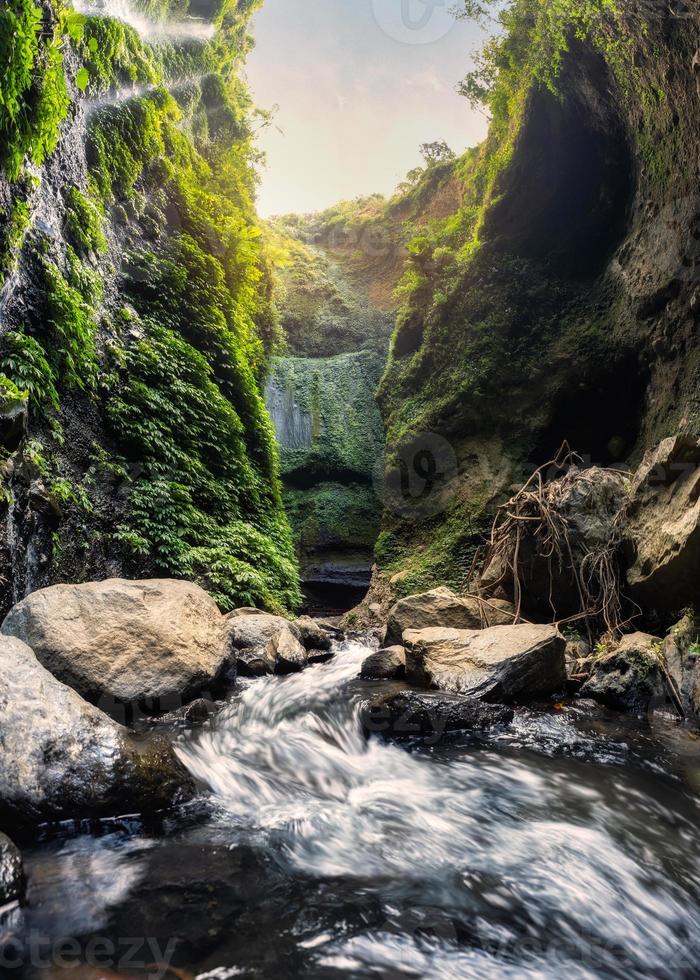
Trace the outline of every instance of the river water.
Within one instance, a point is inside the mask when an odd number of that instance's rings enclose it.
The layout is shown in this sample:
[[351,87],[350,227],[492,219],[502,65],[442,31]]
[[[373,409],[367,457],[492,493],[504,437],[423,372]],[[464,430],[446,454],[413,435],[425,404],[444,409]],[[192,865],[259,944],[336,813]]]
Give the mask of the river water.
[[198,800],[157,827],[126,819],[45,840],[29,852],[30,902],[23,928],[33,976],[45,980],[112,980],[116,977],[229,978],[603,978],[697,978],[700,974],[700,827],[695,745],[670,728],[626,720],[583,704],[517,711],[513,726],[477,740],[463,735],[428,746],[394,745],[362,735],[360,701],[381,686],[356,680],[368,647],[350,641],[336,648],[334,659],[293,676],[244,682],[219,717],[203,729],[180,737],[178,753],[203,790]]

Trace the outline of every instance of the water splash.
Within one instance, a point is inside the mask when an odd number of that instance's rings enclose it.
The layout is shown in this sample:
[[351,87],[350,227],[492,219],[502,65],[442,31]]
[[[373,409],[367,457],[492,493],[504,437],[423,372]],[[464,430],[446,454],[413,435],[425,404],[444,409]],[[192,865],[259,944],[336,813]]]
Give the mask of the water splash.
[[[338,650],[334,660],[281,681],[274,677],[251,683],[211,728],[179,746],[179,756],[195,777],[212,791],[219,807],[219,824],[275,853],[288,873],[330,881],[344,880],[356,893],[381,894],[387,920],[385,927],[348,940],[319,935],[318,967],[359,976],[373,975],[393,962],[396,976],[474,977],[622,976],[663,978],[684,975],[679,965],[689,936],[700,931],[700,897],[693,877],[700,872],[700,842],[695,828],[700,810],[695,800],[682,815],[651,794],[651,775],[599,768],[570,758],[565,765],[545,753],[534,762],[523,747],[529,730],[535,747],[543,726],[520,725],[518,752],[490,747],[441,755],[414,753],[363,736],[352,684],[367,648],[353,642]],[[440,940],[428,948],[403,921],[415,907],[430,911],[429,924]],[[469,949],[456,941],[460,929],[470,933]],[[686,872],[679,874],[675,855],[681,848]],[[439,933],[442,920],[451,923],[446,935]],[[562,727],[555,717],[549,739]]]
[[153,40],[160,38],[209,40],[216,32],[216,26],[199,18],[188,18],[182,22],[155,21],[146,17],[128,0],[75,0],[74,7],[77,12],[87,15],[108,16],[122,21],[133,27],[144,39]]

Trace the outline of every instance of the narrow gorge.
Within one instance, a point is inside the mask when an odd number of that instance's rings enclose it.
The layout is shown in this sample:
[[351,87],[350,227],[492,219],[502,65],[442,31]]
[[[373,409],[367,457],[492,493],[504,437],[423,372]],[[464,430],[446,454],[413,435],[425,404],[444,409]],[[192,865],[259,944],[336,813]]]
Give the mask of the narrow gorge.
[[[221,0],[0,0],[0,976],[22,980],[162,980],[442,978],[694,980],[700,973],[700,7],[692,0],[465,0],[453,8],[423,0],[284,0]],[[376,175],[428,106],[420,159],[390,193],[364,193],[309,212],[295,205]],[[457,153],[433,131],[451,120],[445,77],[478,141],[464,132]],[[255,101],[262,79],[277,84],[280,118],[296,118],[296,137]],[[280,171],[287,214],[265,205]],[[287,142],[281,158],[262,151],[275,131]],[[301,85],[301,112],[284,115]],[[352,141],[359,116],[368,136]]]

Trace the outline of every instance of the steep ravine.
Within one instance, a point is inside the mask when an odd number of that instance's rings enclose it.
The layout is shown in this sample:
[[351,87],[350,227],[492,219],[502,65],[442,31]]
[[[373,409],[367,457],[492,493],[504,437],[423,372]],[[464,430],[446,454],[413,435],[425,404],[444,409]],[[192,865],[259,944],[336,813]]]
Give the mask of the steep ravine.
[[0,609],[42,585],[118,575],[167,574],[205,582],[224,608],[253,603],[291,609],[300,599],[290,531],[280,498],[277,449],[262,390],[278,326],[269,299],[270,266],[256,230],[249,98],[238,74],[248,46],[247,23],[256,3],[83,2],[76,11],[59,0],[16,0],[0,14],[3,38],[22,37],[26,44],[2,49],[9,93],[28,108],[13,120],[13,103],[6,99],[0,122],[5,144],[0,190],[0,367],[5,415],[1,571],[4,587]]
[[371,284],[357,276],[344,255],[314,241],[313,224],[322,220],[315,215],[304,219],[289,216],[273,224],[269,232],[285,250],[276,297],[288,351],[273,359],[265,397],[280,447],[284,502],[292,525],[301,569],[305,608],[318,614],[338,614],[360,601],[369,587],[374,547],[381,526],[384,430],[374,396],[386,364],[393,320],[392,309],[379,309],[371,293]]
[[[412,243],[402,307],[379,400],[387,431],[388,486],[396,491],[386,510],[378,551],[379,565],[402,593],[443,582],[462,588],[475,548],[489,532],[496,506],[507,499],[508,489],[554,456],[565,440],[590,463],[635,466],[644,452],[678,430],[696,439],[700,433],[697,378],[698,264],[698,126],[700,115],[698,12],[695,4],[534,3],[520,0],[508,10],[506,31],[492,51],[490,94],[485,98],[493,119],[487,141],[455,164],[464,192],[463,205]],[[413,506],[411,496],[429,485],[421,472],[426,450],[434,463],[432,504]]]

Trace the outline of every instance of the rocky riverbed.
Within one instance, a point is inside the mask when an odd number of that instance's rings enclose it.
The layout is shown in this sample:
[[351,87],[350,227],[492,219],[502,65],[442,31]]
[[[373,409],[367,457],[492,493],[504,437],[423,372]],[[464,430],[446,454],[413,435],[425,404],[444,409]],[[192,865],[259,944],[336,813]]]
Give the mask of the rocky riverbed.
[[[445,589],[405,599],[391,610],[385,629],[349,637],[331,622],[286,619],[246,608],[224,617],[198,588],[178,581],[110,582],[55,587],[31,595],[10,613],[1,631],[3,679],[0,707],[2,810],[2,839],[2,962],[13,976],[41,979],[123,977],[339,976],[542,977],[692,977],[700,967],[700,954],[691,943],[700,923],[700,797],[700,754],[695,736],[662,701],[650,703],[641,684],[626,713],[609,708],[610,658],[652,655],[633,637],[594,661],[585,690],[572,676],[571,646],[554,625],[473,626],[474,603]],[[115,670],[89,673],[107,651],[108,637]],[[51,664],[70,687],[41,664]]]

